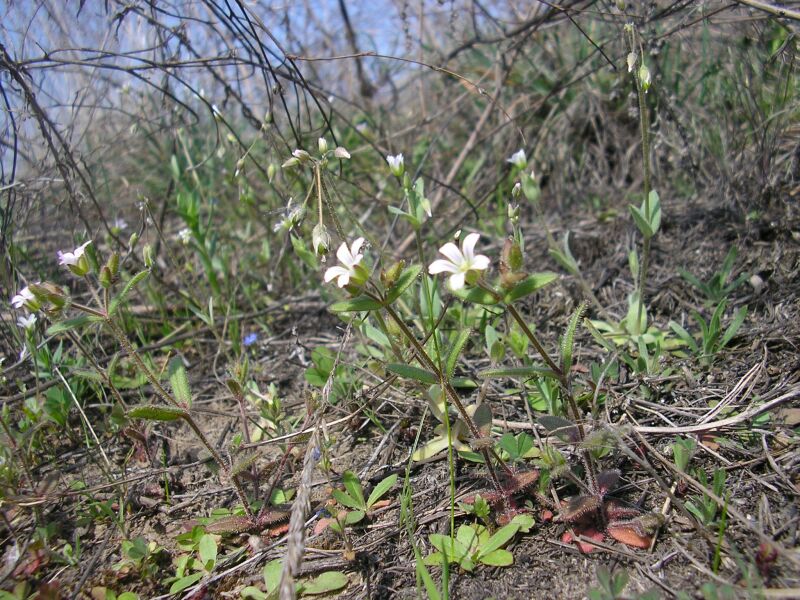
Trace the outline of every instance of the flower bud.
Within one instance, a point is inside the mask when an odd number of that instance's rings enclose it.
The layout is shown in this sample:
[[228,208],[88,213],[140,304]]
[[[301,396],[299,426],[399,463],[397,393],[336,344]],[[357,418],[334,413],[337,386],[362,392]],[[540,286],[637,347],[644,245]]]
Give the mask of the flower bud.
[[402,177],[405,171],[404,164],[404,159],[403,154],[399,154],[395,156],[390,155],[386,157],[387,162],[390,168],[391,173],[398,178]]
[[106,266],[109,270],[112,277],[116,277],[119,271],[119,252],[112,252],[107,261]]
[[405,267],[405,260],[401,260],[396,262],[387,269],[382,270],[380,274],[380,279],[385,288],[388,289],[392,287],[402,273]]
[[295,149],[292,153],[293,157],[295,157],[301,163],[307,162],[311,160],[311,156],[307,151],[300,149]]
[[328,254],[331,243],[331,238],[324,223],[319,223],[314,228],[312,232],[312,245],[317,256],[323,256]]
[[351,157],[350,153],[343,147],[339,146],[334,151],[334,156],[339,159],[350,159]]
[[113,277],[111,271],[107,265],[104,265],[100,270],[98,277],[99,282],[102,287],[106,289],[110,288],[113,282]]
[[128,249],[135,247],[139,239],[139,235],[137,232],[133,232],[129,238],[128,245]]
[[267,169],[268,182],[271,184],[275,176],[277,169],[276,165],[274,163],[270,163]]
[[519,221],[520,215],[520,209],[518,203],[509,203],[507,207],[507,215],[509,220],[513,225],[517,225]]
[[66,304],[67,298],[63,290],[54,284],[49,282],[30,284],[29,288],[40,305],[50,304],[57,308],[63,308]]
[[624,11],[626,8],[626,4],[624,0],[616,0],[616,6],[619,11]]
[[285,169],[294,167],[300,164],[300,160],[296,157],[292,157],[285,161],[281,166]]
[[651,83],[651,75],[649,70],[646,65],[642,64],[639,70],[639,78],[641,85],[642,89],[645,93],[649,90]]
[[626,62],[627,62],[628,71],[629,73],[633,72],[633,70],[635,66],[637,58],[637,54],[634,52],[630,52],[627,56]]
[[513,199],[516,200],[520,197],[521,191],[521,184],[518,180],[518,182],[516,182],[512,189],[511,194]]
[[145,265],[148,269],[152,268],[154,261],[154,252],[152,247],[150,244],[146,244],[143,249],[143,261]]
[[268,125],[273,123],[273,115],[271,111],[267,111],[265,114],[264,119],[264,123]]
[[321,137],[319,138],[318,139],[318,149],[320,154],[325,154],[328,150],[328,144],[325,138]]

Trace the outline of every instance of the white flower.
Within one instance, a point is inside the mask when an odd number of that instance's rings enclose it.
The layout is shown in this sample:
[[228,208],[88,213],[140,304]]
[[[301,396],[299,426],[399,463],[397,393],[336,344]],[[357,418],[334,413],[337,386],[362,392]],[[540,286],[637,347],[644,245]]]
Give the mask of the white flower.
[[630,52],[627,56],[626,63],[627,61],[628,71],[629,73],[633,72],[633,69],[636,63],[637,58],[637,54],[634,52]]
[[524,169],[527,165],[527,161],[524,149],[520,149],[511,156],[506,162],[508,162],[520,169]]
[[[352,278],[361,279],[361,275],[358,271],[364,269],[359,267],[359,263],[363,258],[363,254],[359,252],[364,242],[364,238],[358,237],[348,249],[347,243],[343,242],[337,250],[337,257],[342,266],[339,265],[328,268],[324,275],[324,281],[327,282],[337,279],[337,285],[342,288],[348,285]],[[354,281],[354,283],[363,283],[363,281]]]
[[17,322],[18,326],[26,330],[34,329],[33,328],[37,322],[37,318],[35,314],[31,314],[24,317],[22,316],[18,317]]
[[112,225],[112,230],[122,231],[128,227],[127,223],[124,219],[120,218],[116,218]]
[[444,272],[452,273],[449,279],[449,285],[453,292],[464,287],[468,273],[472,271],[486,270],[490,263],[489,258],[483,255],[474,255],[474,248],[481,235],[477,233],[472,233],[465,236],[460,250],[454,243],[449,242],[440,248],[439,252],[447,258],[433,261],[429,267],[428,272],[433,275]]
[[178,232],[177,237],[183,245],[187,245],[191,242],[192,233],[189,228],[183,228]]
[[15,308],[21,308],[30,302],[35,302],[35,296],[30,290],[28,286],[24,286],[16,295],[12,297],[11,301],[11,305]]
[[389,155],[386,158],[388,164],[392,173],[397,177],[401,177],[404,172],[404,158],[402,153],[395,156]]
[[59,265],[73,266],[77,266],[84,253],[87,246],[93,242],[90,240],[78,247],[72,252],[66,252],[58,251],[57,256],[59,260]]
[[344,147],[338,146],[334,151],[334,156],[339,159],[350,159],[351,157],[350,153]]
[[324,154],[327,152],[328,148],[328,144],[325,138],[321,137],[319,138],[318,139],[318,149],[320,153],[320,154]]

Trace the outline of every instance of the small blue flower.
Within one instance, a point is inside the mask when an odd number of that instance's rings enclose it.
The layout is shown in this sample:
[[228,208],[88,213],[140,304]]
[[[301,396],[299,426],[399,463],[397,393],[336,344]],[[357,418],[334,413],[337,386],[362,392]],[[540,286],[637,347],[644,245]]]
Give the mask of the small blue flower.
[[315,447],[312,451],[312,459],[316,462],[317,460],[318,462],[321,457],[321,452],[319,448],[320,447]]
[[243,346],[248,347],[252,345],[258,340],[258,336],[257,333],[253,332],[246,335],[243,340]]

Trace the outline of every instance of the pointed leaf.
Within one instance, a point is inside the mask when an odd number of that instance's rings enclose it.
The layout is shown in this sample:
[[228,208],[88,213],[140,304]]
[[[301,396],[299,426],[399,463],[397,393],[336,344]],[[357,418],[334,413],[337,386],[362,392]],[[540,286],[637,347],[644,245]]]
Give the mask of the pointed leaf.
[[64,320],[51,325],[46,331],[47,336],[54,336],[78,328],[82,327],[89,323],[98,322],[102,320],[100,318],[88,315],[82,315],[80,316]]
[[342,477],[343,483],[349,495],[359,503],[359,508],[366,508],[364,500],[362,486],[356,474],[350,471],[346,471]]
[[127,411],[127,417],[131,419],[140,419],[160,421],[174,421],[188,416],[188,411],[176,407],[149,405],[139,405],[132,408]]
[[446,374],[448,378],[452,377],[459,357],[471,334],[471,329],[467,328],[461,330],[454,343],[447,358],[446,365]]
[[340,504],[345,507],[355,510],[359,510],[363,508],[363,507],[358,501],[342,490],[334,489],[331,493],[334,499]]
[[181,358],[176,356],[169,361],[168,370],[169,380],[173,394],[179,402],[188,406],[191,404],[192,398],[185,367]]
[[542,367],[526,366],[524,367],[509,367],[485,369],[478,372],[481,377],[488,378],[525,378],[527,379],[539,376],[550,376],[554,373],[549,369]]
[[506,545],[516,534],[519,530],[519,525],[513,522],[506,525],[493,534],[488,541],[480,547],[480,551],[481,561],[483,561],[483,557]]
[[218,551],[216,542],[213,536],[205,533],[200,539],[198,546],[198,555],[202,564],[206,571],[211,571],[215,565]]
[[132,290],[151,273],[149,270],[144,270],[134,275],[127,283],[121,292],[110,302],[109,309],[109,314],[113,315],[121,303],[125,301]]
[[505,302],[510,304],[539,290],[556,280],[559,276],[555,273],[549,272],[543,272],[541,273],[536,273],[528,277],[519,283],[509,292],[505,295]]
[[363,295],[352,299],[335,303],[329,307],[332,312],[365,312],[380,309],[382,306],[380,302],[368,296]]
[[377,484],[371,493],[366,504],[368,509],[373,505],[393,487],[399,477],[396,473],[387,477]]
[[430,385],[439,383],[439,378],[432,372],[428,370],[400,363],[391,363],[386,366],[387,370],[403,377],[421,382]]
[[653,232],[651,229],[649,221],[644,216],[639,208],[633,205],[629,205],[629,209],[636,225],[644,237],[648,239],[653,237]]
[[402,295],[405,290],[417,279],[421,271],[421,265],[413,265],[413,266],[406,268],[389,291],[387,295],[387,303],[391,304],[393,302]]
[[574,443],[578,442],[580,438],[579,429],[573,422],[561,417],[548,415],[537,418],[537,422],[550,433],[554,434],[565,442]]
[[250,530],[254,528],[256,524],[248,517],[242,516],[233,516],[229,517],[224,517],[206,525],[204,528],[206,532],[211,534],[242,533]]

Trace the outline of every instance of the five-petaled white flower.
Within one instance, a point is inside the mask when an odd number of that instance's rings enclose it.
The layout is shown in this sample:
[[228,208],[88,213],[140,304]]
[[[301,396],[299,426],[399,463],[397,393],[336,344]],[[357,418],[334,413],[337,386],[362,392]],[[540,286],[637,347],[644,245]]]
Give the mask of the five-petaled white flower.
[[35,301],[35,296],[30,290],[28,286],[24,286],[16,295],[12,297],[11,301],[11,305],[15,308],[22,308],[26,303]]
[[32,329],[35,325],[37,321],[37,318],[35,314],[30,314],[30,315],[18,317],[17,322],[18,326],[26,330]]
[[337,279],[337,285],[342,288],[348,285],[353,278],[355,283],[363,283],[365,279],[359,271],[364,271],[363,267],[359,267],[359,263],[363,258],[363,254],[359,252],[365,240],[359,236],[348,249],[347,242],[343,242],[338,249],[336,254],[341,265],[334,266],[327,269],[324,275],[324,281],[327,282]]
[[180,242],[184,245],[188,245],[192,238],[192,231],[188,228],[183,228],[178,232],[177,237]]
[[404,158],[402,153],[395,156],[389,155],[386,158],[386,159],[391,171],[395,176],[400,177],[404,174]]
[[57,256],[59,260],[59,265],[76,266],[84,255],[85,249],[88,245],[92,243],[92,239],[87,241],[72,252],[66,252],[58,251]]
[[524,149],[520,149],[511,156],[506,162],[508,162],[520,169],[524,169],[527,165],[527,161],[526,156]]
[[490,262],[487,256],[474,254],[474,248],[480,237],[480,233],[471,233],[464,237],[460,250],[454,243],[449,242],[440,248],[439,252],[444,255],[446,259],[439,259],[430,264],[428,271],[432,275],[445,272],[453,274],[449,277],[449,285],[453,292],[464,287],[467,276],[470,272],[484,270],[489,267]]

